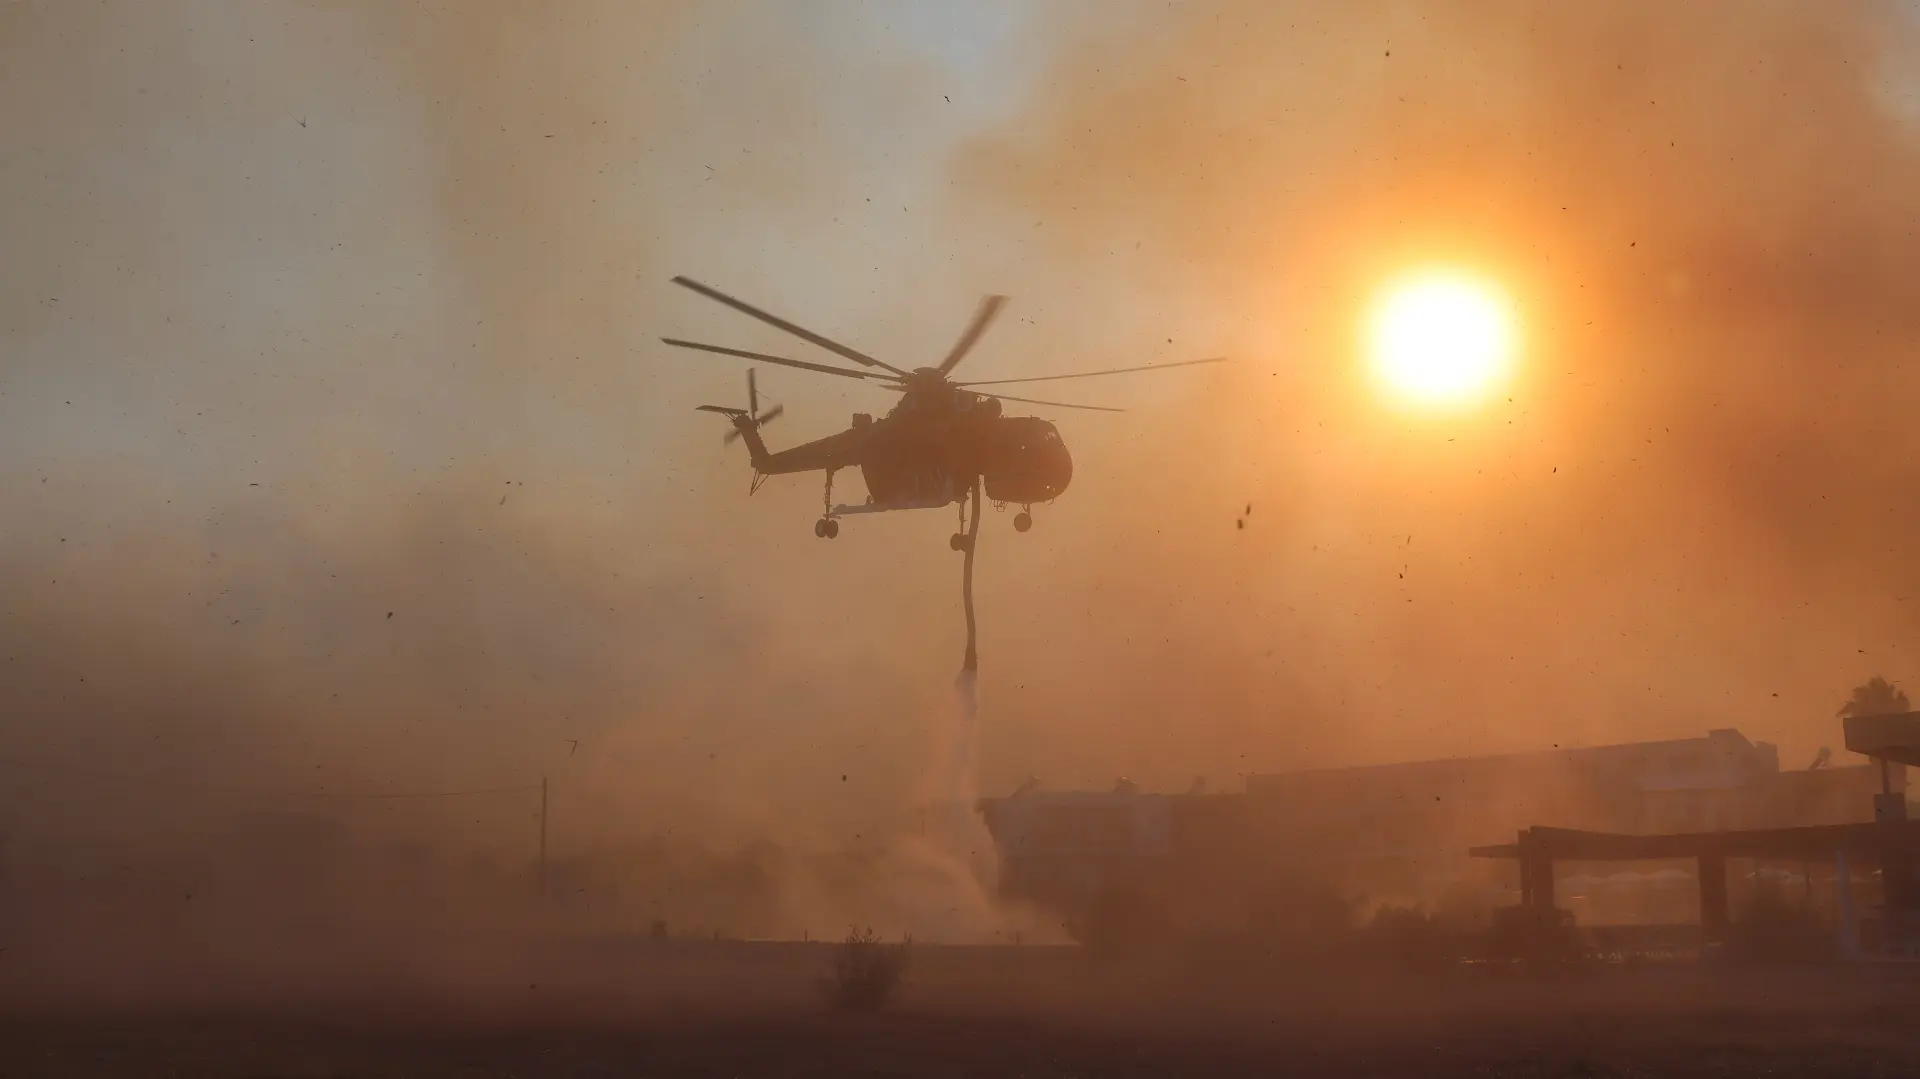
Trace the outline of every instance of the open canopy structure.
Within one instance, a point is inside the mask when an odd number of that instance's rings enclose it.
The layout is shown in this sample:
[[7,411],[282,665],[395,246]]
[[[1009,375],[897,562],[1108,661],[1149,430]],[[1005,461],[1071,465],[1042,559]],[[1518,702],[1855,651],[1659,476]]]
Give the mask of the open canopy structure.
[[1920,713],[1905,712],[1882,715],[1850,716],[1843,718],[1844,741],[1847,749],[1880,761],[1920,767]]

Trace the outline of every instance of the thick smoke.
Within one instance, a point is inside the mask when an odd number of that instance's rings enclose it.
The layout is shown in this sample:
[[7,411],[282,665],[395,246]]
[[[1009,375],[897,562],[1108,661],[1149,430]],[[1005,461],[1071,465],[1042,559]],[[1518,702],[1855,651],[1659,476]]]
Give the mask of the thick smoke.
[[[886,843],[918,817],[960,640],[956,574],[938,515],[863,522],[827,548],[806,535],[821,492],[798,480],[744,498],[744,472],[691,404],[738,402],[739,371],[647,349],[662,332],[782,350],[793,345],[664,287],[686,271],[908,365],[941,353],[983,290],[1012,292],[1015,306],[967,364],[981,378],[1233,352],[1236,368],[1057,392],[1135,409],[1122,418],[1053,412],[1077,459],[1075,487],[1023,537],[990,514],[981,554],[982,790],[1134,777],[1149,787],[1320,762],[1679,734],[1728,724],[1799,747],[1832,742],[1831,708],[1860,677],[1908,669],[1919,585],[1903,558],[1914,437],[1896,403],[1912,383],[1914,135],[1897,77],[1913,59],[1914,27],[1894,8],[1825,5],[1189,4],[1040,27],[1025,48],[1063,47],[1019,114],[942,158],[981,79],[859,39],[860,9],[777,6],[317,3],[276,5],[18,3],[0,12],[0,588],[8,847],[202,838],[243,810],[314,807],[291,796],[525,786],[549,778],[553,872],[571,881],[598,850],[656,867],[622,892],[672,922],[725,906],[704,883],[666,899],[664,880],[730,881],[740,923],[791,928],[795,909],[911,921],[914,895],[886,894]],[[1456,421],[1389,413],[1354,375],[1353,332],[1370,290],[1404,265],[1459,262],[1508,283],[1525,309],[1528,364],[1511,400]],[[330,810],[371,835],[457,840],[523,873],[534,841],[534,806],[521,795]],[[791,407],[770,437],[784,445],[888,404],[863,390],[762,373],[762,388]],[[799,850],[851,850],[862,870],[804,868]]]
[[[744,469],[689,406],[740,394],[737,367],[697,366],[644,347],[687,309],[664,307],[666,277],[691,270],[736,288],[817,279],[818,230],[839,212],[864,239],[831,257],[878,265],[901,241],[841,207],[848,185],[884,151],[863,143],[867,123],[896,125],[922,74],[911,64],[848,64],[802,13],[769,9],[716,16],[671,4],[18,4],[0,14],[0,234],[5,246],[0,491],[0,662],[9,699],[0,828],[20,878],[75,883],[130,852],[232,850],[234,821],[330,818],[367,845],[403,841],[494,860],[496,877],[525,881],[536,853],[538,783],[550,781],[550,859],[557,879],[599,875],[636,915],[739,932],[829,931],[865,914],[890,930],[909,928],[926,881],[890,868],[889,845],[910,828],[932,737],[922,718],[944,707],[952,586],[896,549],[826,567],[799,557],[818,492],[795,486],[746,502]],[[851,411],[840,390],[766,378],[799,429]],[[855,322],[871,297],[842,306],[818,284],[809,298],[827,330]],[[410,801],[357,796],[500,789],[498,794]],[[807,860],[834,851],[867,868],[843,872]]]
[[[1459,4],[1175,4],[1082,36],[1019,123],[973,143],[955,168],[978,211],[1005,225],[1048,274],[1091,281],[1087,317],[1110,310],[1130,328],[1157,316],[1190,352],[1230,349],[1243,364],[1196,399],[1162,383],[1179,414],[1127,424],[1139,438],[1105,448],[1079,510],[1126,537],[1125,556],[1078,558],[1066,570],[1094,650],[1131,721],[1090,706],[1080,737],[1165,749],[1165,728],[1136,733],[1156,709],[1182,733],[1160,762],[1218,763],[1235,744],[1266,768],[1285,756],[1394,758],[1689,733],[1724,725],[1788,743],[1790,759],[1833,740],[1832,707],[1867,673],[1910,669],[1920,590],[1901,538],[1911,530],[1916,434],[1897,404],[1914,390],[1916,132],[1910,103],[1917,25],[1896,5]],[[1359,373],[1356,336],[1369,296],[1394,274],[1436,262],[1484,274],[1512,289],[1523,312],[1526,365],[1510,397],[1466,417],[1407,416],[1383,407]],[[1093,625],[1127,628],[1133,641],[1115,641]]]

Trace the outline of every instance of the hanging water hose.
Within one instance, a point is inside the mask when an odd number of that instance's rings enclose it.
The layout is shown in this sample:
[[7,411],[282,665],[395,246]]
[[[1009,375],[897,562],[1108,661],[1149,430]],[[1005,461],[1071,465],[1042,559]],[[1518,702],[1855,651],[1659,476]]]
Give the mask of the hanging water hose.
[[973,569],[981,518],[982,494],[982,479],[976,475],[973,481],[971,500],[972,507],[964,553],[963,570],[963,605],[966,627],[966,644],[961,677],[977,671],[977,656],[976,623],[973,599]]

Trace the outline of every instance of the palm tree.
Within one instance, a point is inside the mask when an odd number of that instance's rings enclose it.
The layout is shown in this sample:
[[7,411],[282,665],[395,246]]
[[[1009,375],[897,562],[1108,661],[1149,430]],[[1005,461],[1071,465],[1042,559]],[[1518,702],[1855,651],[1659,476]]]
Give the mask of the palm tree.
[[1883,677],[1877,675],[1853,690],[1851,696],[1839,709],[1837,715],[1843,718],[1873,716],[1903,713],[1910,710],[1910,703],[1906,694]]

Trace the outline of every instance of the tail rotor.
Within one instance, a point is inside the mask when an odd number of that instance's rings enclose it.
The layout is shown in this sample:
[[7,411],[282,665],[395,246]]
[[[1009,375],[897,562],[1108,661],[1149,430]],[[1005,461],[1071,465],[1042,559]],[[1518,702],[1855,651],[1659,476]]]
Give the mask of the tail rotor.
[[[747,419],[749,425],[756,429],[769,423],[784,413],[784,406],[777,404],[764,413],[760,413],[755,370],[750,367],[747,372],[748,398],[748,409],[739,415]],[[741,437],[742,431],[737,427],[724,435],[723,444],[731,445]]]

